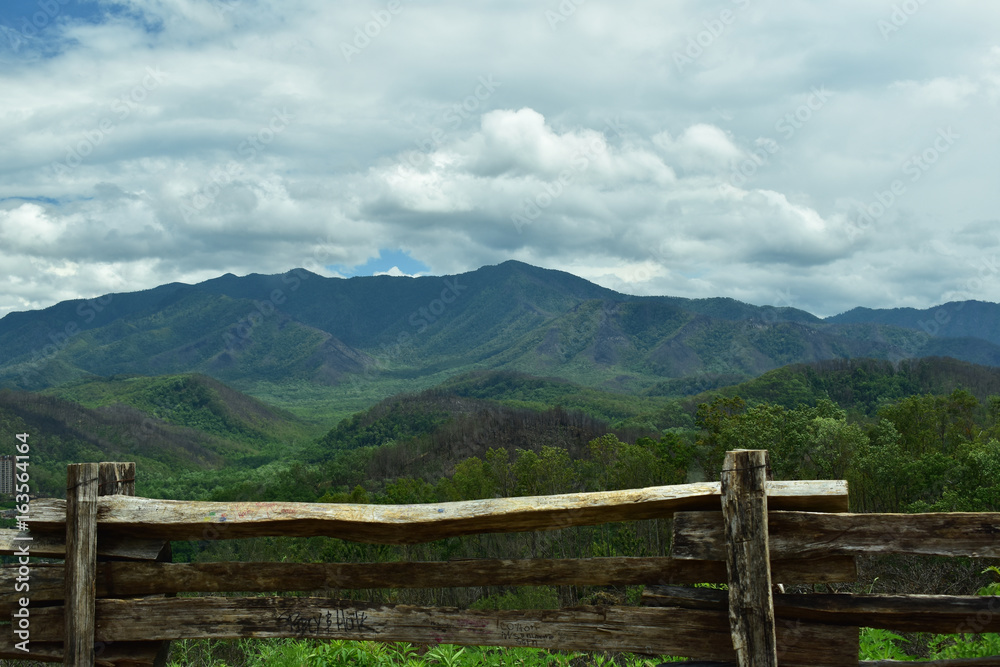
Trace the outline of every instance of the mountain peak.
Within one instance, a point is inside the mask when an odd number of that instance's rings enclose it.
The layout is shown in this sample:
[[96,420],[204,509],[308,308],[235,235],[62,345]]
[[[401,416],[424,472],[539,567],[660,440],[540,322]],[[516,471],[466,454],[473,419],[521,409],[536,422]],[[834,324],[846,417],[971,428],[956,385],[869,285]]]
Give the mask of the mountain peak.
[[[470,370],[508,370],[555,376],[592,386],[641,389],[666,379],[701,374],[754,375],[782,365],[840,357],[871,356],[887,359],[926,356],[952,356],[976,363],[1000,365],[1000,305],[977,302],[952,303],[927,311],[858,309],[824,320],[792,308],[750,305],[730,298],[700,299],[622,294],[570,273],[511,260],[459,274],[401,279],[386,275],[333,280],[300,267],[281,274],[224,275],[193,285],[172,284],[143,291],[63,303],[46,310],[9,315],[0,321],[0,386],[39,389],[74,378],[126,373],[156,375],[199,372],[239,387],[296,383],[327,385],[385,380],[416,388]],[[859,321],[880,326],[857,327]]]

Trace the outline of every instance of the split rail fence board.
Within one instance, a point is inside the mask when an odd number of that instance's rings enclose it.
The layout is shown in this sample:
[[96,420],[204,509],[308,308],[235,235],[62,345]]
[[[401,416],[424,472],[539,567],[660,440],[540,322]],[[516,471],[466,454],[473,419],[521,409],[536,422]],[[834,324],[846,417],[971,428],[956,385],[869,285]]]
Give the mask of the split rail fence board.
[[[326,536],[383,544],[413,544],[466,534],[540,530],[674,516],[674,558],[624,558],[517,560],[473,559],[447,562],[346,564],[99,562],[95,569],[96,640],[118,650],[133,650],[132,659],[151,665],[154,641],[184,638],[297,637],[536,647],[592,651],[625,651],[680,655],[732,665],[739,659],[732,641],[746,635],[730,623],[730,608],[744,609],[744,598],[720,591],[662,586],[666,584],[725,582],[731,591],[747,578],[759,588],[769,571],[773,581],[791,584],[854,581],[857,575],[854,557],[862,553],[904,553],[1000,557],[1000,514],[848,515],[846,481],[767,482],[758,500],[767,512],[767,541],[753,559],[744,554],[726,564],[723,484],[696,484],[610,492],[398,506],[285,503],[208,503],[154,500],[122,496],[97,498],[98,553],[150,559],[162,554],[163,541],[183,539],[226,539],[261,535]],[[857,665],[858,626],[937,633],[1000,631],[1000,597],[966,596],[770,594],[778,665]],[[351,588],[424,588],[500,585],[618,585],[655,583],[643,593],[643,607],[582,607],[558,610],[493,612],[357,603],[325,598],[118,598],[188,592],[332,591]],[[66,501],[41,499],[32,503],[32,556],[66,555]],[[66,606],[32,606],[32,648],[49,659],[60,660]],[[36,564],[32,574],[32,600],[44,604],[63,599],[65,565]],[[101,485],[126,493],[135,476],[124,464],[101,464]],[[1000,664],[1000,658],[922,663],[942,666]],[[0,531],[0,551],[14,548],[14,531]],[[112,651],[96,664],[126,664],[129,659]],[[10,653],[9,638],[0,638],[0,658],[25,656]],[[9,585],[14,570],[0,567],[0,587]],[[3,600],[0,612],[8,616],[12,607]]]
[[[787,558],[888,553],[1000,558],[1000,513],[859,514],[770,511],[768,523],[772,558]],[[677,512],[674,518],[672,556],[683,559],[725,560],[724,526],[720,512]]]
[[[872,627],[904,632],[926,632],[940,634],[954,634],[980,632],[1000,632],[1000,596],[892,595],[834,594],[787,594],[779,593],[774,595],[775,615],[781,619],[795,621],[799,620],[835,625]],[[652,586],[643,590],[642,601],[643,606],[661,606],[691,609],[727,609],[727,592],[711,589],[668,586]]]
[[[341,563],[272,563],[262,562],[177,563],[157,562],[98,562],[96,588],[99,598],[194,592],[255,592],[398,588],[439,588],[493,586],[531,586],[554,585],[599,586],[648,584],[727,583],[726,565],[717,561],[680,560],[666,557],[637,558],[621,557],[580,559],[471,559],[441,562]],[[790,584],[845,583],[856,581],[858,571],[852,557],[774,561],[771,565],[775,580]],[[33,601],[62,600],[64,566],[60,564],[37,564],[32,566],[31,592]],[[17,565],[0,568],[0,590],[12,589],[17,573]],[[13,603],[0,603],[0,614],[7,614]]]
[[[517,646],[586,651],[621,651],[681,655],[709,660],[734,661],[726,611],[666,608],[584,607],[555,610],[472,611],[449,608],[367,604],[320,598],[230,598],[207,597],[134,600],[98,600],[97,640],[141,641],[178,638],[296,637],[300,638],[368,640],[419,643],[429,642],[484,646]],[[858,628],[804,622],[777,629],[780,665],[813,667],[857,665]],[[63,607],[48,607],[33,613],[38,629],[37,641],[57,641]]]
[[[164,539],[142,539],[123,536],[99,535],[97,550],[98,556],[121,558],[139,560],[156,560],[164,549]],[[33,531],[29,533],[10,529],[0,529],[0,555],[15,555],[17,549],[25,543],[14,538],[26,536],[32,537],[29,546],[32,557],[55,558],[65,558],[66,550],[65,535],[37,533]]]
[[[111,667],[153,664],[158,657],[157,645],[144,642],[114,642],[105,644],[99,641],[95,648],[94,665],[100,667]],[[62,662],[64,658],[63,646],[62,642],[42,642],[32,639],[29,654],[14,648],[14,642],[6,632],[0,632],[0,660],[31,660],[45,662]]]
[[[414,505],[370,505],[270,502],[205,502],[162,500],[123,496],[101,497],[98,501],[98,523],[102,531],[132,536],[173,540],[229,539],[262,536],[326,536],[367,543],[405,545],[479,533],[502,533],[555,530],[568,527],[667,517],[678,511],[719,509],[721,483],[700,483],[629,490],[480,500]],[[767,491],[771,508],[816,511],[846,511],[848,501],[846,481],[790,481],[770,483]],[[33,504],[32,530],[58,532],[65,522],[65,502],[57,499],[37,499]]]
[[913,661],[879,660],[875,661],[862,661],[858,664],[862,667],[898,667],[902,666],[919,667],[998,667],[1000,660],[998,657],[985,657],[981,658],[951,659],[934,660],[917,662]]

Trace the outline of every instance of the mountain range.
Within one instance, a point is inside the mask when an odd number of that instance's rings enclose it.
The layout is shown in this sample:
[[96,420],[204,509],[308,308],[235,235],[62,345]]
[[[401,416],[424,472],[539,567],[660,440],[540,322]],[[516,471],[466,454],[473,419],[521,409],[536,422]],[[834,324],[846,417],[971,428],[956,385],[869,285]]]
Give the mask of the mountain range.
[[277,275],[223,276],[193,285],[173,283],[146,290],[63,302],[42,310],[10,313],[0,320],[0,387],[36,391],[113,376],[201,373],[280,407],[300,406],[304,396],[312,402],[310,411],[323,407],[346,415],[397,392],[421,390],[466,372],[503,370],[562,378],[587,387],[634,394],[683,395],[741,381],[789,364],[864,357],[889,361],[941,355],[988,366],[1000,366],[1000,305],[976,301],[954,302],[926,310],[857,308],[825,320],[799,309],[749,305],[729,298],[693,299],[622,294],[567,273],[511,261],[452,276],[327,278],[299,268]]

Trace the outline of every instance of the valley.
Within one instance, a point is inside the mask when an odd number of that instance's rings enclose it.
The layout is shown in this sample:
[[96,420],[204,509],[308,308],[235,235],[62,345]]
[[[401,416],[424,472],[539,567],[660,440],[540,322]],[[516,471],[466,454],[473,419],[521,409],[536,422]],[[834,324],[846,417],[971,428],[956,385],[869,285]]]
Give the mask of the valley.
[[[718,479],[724,452],[739,448],[769,449],[776,479],[848,479],[853,512],[1000,511],[1000,351],[990,324],[1000,306],[970,302],[933,337],[922,326],[932,314],[857,310],[824,320],[794,309],[750,306],[727,299],[694,300],[621,295],[566,274],[511,262],[454,277],[333,280],[296,270],[280,276],[226,276],[194,286],[177,284],[8,316],[0,321],[0,425],[5,433],[31,433],[33,491],[42,496],[62,496],[68,462],[137,461],[136,494],[168,499],[403,504],[633,488]],[[410,547],[356,544],[328,538],[175,542],[174,561],[271,560],[374,562],[468,558],[635,556],[662,554],[670,545],[666,522],[646,521],[566,530],[540,540],[527,534],[454,539]],[[637,590],[483,588],[393,593],[395,601],[479,608],[549,608],[602,599],[635,601]],[[873,561],[860,584],[890,592],[904,587],[898,562]],[[984,569],[949,570],[951,585],[970,591],[990,583]],[[938,592],[940,579],[919,584],[921,592]],[[388,590],[353,593],[387,601]],[[905,567],[931,573],[931,566],[914,562]]]

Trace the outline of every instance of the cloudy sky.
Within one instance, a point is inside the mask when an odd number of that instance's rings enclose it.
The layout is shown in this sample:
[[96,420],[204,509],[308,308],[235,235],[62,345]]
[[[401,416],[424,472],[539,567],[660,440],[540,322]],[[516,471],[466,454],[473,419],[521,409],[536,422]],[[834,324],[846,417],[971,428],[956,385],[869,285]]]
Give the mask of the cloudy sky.
[[845,0],[841,2],[577,0],[414,1],[406,0],[5,0],[0,6],[0,306],[0,313],[45,307],[58,301],[235,273],[277,273],[299,266],[330,276],[457,273],[512,259],[571,272],[622,292],[696,297],[729,296],[755,304],[792,305],[825,317],[855,306],[923,308],[955,299],[1000,300],[1000,3],[965,0]]

